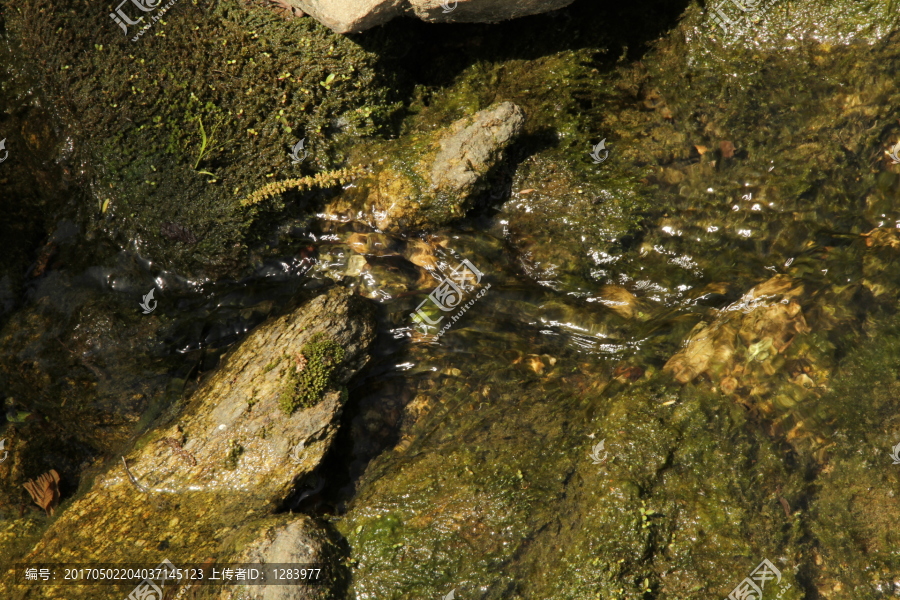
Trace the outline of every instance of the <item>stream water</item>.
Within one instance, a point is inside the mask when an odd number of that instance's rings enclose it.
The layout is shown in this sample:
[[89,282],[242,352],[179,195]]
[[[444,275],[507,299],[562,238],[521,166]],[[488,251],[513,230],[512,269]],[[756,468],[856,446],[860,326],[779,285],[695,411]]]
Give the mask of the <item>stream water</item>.
[[[65,509],[147,432],[178,413],[252,332],[336,286],[346,287],[375,307],[378,331],[365,368],[352,378],[336,439],[319,466],[271,511],[282,519],[307,514],[337,539],[345,577],[334,598],[470,597],[661,600],[727,593],[764,560],[778,571],[778,597],[843,600],[900,597],[899,484],[897,395],[900,391],[900,204],[900,168],[885,156],[896,140],[900,44],[882,29],[845,44],[845,24],[807,44],[766,46],[793,19],[778,12],[752,43],[714,46],[704,11],[660,4],[643,26],[594,38],[586,29],[634,14],[630,8],[596,10],[579,1],[573,8],[504,25],[467,26],[464,46],[450,29],[386,29],[354,39],[377,54],[376,66],[395,75],[406,113],[396,132],[402,141],[507,99],[522,106],[529,124],[464,217],[431,227],[379,231],[374,213],[338,214],[331,203],[359,192],[356,184],[285,196],[250,226],[240,276],[185,275],[231,233],[195,237],[205,219],[174,204],[146,209],[150,191],[103,203],[96,173],[88,187],[73,186],[72,140],[40,128],[47,115],[18,66],[4,72],[6,120],[30,151],[0,183],[19,186],[1,205],[10,253],[0,278],[0,385],[5,411],[0,436],[15,459],[0,471],[12,494],[0,504],[0,526],[11,524],[1,546],[13,560],[25,555],[54,521],[25,500],[21,479],[55,468]],[[340,138],[352,128],[332,114],[326,133],[339,141],[304,168],[320,171],[336,157],[393,158],[390,142]],[[173,166],[165,194],[191,180],[184,198],[230,191],[194,173]],[[471,276],[454,310],[438,310],[436,291],[464,265]],[[239,179],[260,169],[222,152],[204,166]],[[160,527],[160,553],[177,537],[177,518]],[[135,234],[159,213],[166,219],[160,233]],[[796,21],[831,18],[802,3]],[[591,155],[602,138],[610,155],[599,164]],[[41,218],[22,208],[20,199],[34,200]],[[528,39],[546,30],[548,40],[531,49]],[[314,92],[337,84],[323,74]],[[125,226],[125,206],[141,215]],[[160,515],[174,508],[147,500]]]

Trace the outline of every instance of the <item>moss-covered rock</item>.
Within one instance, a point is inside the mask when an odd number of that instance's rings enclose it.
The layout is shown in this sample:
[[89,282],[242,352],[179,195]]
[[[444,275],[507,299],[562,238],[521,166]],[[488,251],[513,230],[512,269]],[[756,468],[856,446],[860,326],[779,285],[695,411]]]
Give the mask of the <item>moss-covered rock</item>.
[[[608,386],[594,368],[557,355],[503,366],[494,361],[482,365],[493,342],[472,337],[469,352],[454,354],[451,372],[415,399],[419,416],[402,442],[371,465],[359,495],[339,527],[351,544],[354,569],[353,595],[385,595],[392,598],[439,597],[456,588],[458,596],[477,594],[485,598],[607,598],[687,598],[702,591],[724,597],[766,556],[783,572],[787,599],[803,597],[792,569],[806,560],[801,527],[784,512],[778,497],[793,498],[804,490],[802,478],[786,469],[777,446],[747,424],[745,414],[695,389],[680,392],[654,381],[633,386]],[[609,455],[601,465],[589,456],[601,439]]]
[[[19,560],[91,563],[109,561],[155,563],[167,556],[174,562],[199,564],[209,556],[231,557],[245,550],[238,541],[253,542],[260,528],[271,525],[270,515],[292,493],[299,480],[316,468],[333,443],[345,397],[337,391],[329,393],[314,407],[286,415],[279,409],[280,372],[265,369],[272,360],[299,352],[317,333],[324,333],[344,350],[343,361],[334,367],[333,381],[343,384],[368,361],[368,348],[374,338],[373,316],[367,302],[335,287],[301,307],[256,329],[241,345],[235,348],[180,412],[166,414],[163,422],[139,439],[131,451],[105,465],[74,499],[65,501],[41,539],[25,553],[9,539],[0,562],[0,570]],[[0,583],[4,597],[56,597],[61,592],[51,585],[27,592],[4,576]],[[95,588],[65,589],[70,598],[96,598]],[[256,395],[258,402],[248,407],[247,397]]]
[[[340,143],[375,132],[396,107],[389,99],[390,81],[376,72],[377,56],[309,19],[286,21],[261,5],[237,2],[178,2],[137,41],[132,41],[138,27],[131,27],[127,36],[110,17],[111,6],[83,3],[77,5],[38,0],[12,10],[7,28],[21,55],[45,57],[30,66],[39,74],[47,96],[74,147],[73,161],[80,166],[80,183],[92,192],[82,211],[91,231],[104,234],[175,271],[217,275],[239,271],[251,225],[261,212],[281,207],[280,201],[247,212],[239,201],[266,183],[333,167],[342,161]],[[287,152],[301,138],[310,156],[298,166],[292,164]]]
[[501,165],[507,147],[524,128],[525,116],[522,110],[511,102],[503,102],[458,120],[445,128],[421,134],[414,134],[399,142],[387,143],[370,151],[375,155],[388,154],[388,159],[380,159],[372,177],[362,182],[326,207],[329,213],[344,213],[352,218],[362,214],[371,214],[376,228],[392,231],[436,227],[462,217],[474,205],[479,193],[486,190],[488,177]]

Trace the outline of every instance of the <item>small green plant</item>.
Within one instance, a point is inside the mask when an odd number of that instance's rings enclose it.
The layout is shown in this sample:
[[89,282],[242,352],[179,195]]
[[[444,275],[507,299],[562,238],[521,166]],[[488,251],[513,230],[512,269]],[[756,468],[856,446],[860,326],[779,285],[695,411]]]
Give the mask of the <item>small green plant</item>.
[[301,349],[300,354],[294,357],[284,357],[291,363],[284,376],[283,387],[279,400],[279,404],[283,411],[289,415],[299,408],[308,408],[318,403],[331,383],[334,371],[344,358],[345,352],[341,346],[332,340],[328,339],[321,333],[316,333]]
[[236,470],[240,456],[244,453],[244,448],[234,440],[232,440],[231,445],[225,460],[225,468],[229,470]]
[[325,80],[319,83],[328,90],[330,90],[331,86],[335,80],[336,76],[333,72],[327,76]]
[[313,176],[271,182],[258,189],[241,201],[241,206],[250,206],[258,203],[270,197],[274,197],[290,189],[309,189],[315,187],[328,187],[347,183],[354,178],[361,176],[365,173],[365,169],[361,167],[352,167],[333,171],[321,172]]
[[197,116],[196,119],[199,125],[201,137],[201,141],[198,156],[192,168],[199,173],[211,176],[215,178],[214,174],[207,171],[197,171],[200,164],[207,156],[211,151],[214,145],[214,137],[217,127],[215,125],[208,136],[206,132],[201,117]]
[[651,518],[658,516],[663,516],[659,513],[655,513],[652,509],[646,509],[646,503],[642,500],[641,502],[642,506],[638,509],[641,516],[641,525],[642,529],[647,529],[652,525]]

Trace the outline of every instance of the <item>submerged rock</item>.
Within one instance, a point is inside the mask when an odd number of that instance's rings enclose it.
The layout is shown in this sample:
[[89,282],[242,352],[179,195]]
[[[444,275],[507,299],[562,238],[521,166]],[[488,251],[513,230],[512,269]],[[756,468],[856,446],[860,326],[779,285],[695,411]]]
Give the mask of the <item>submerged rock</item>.
[[[175,561],[200,563],[210,555],[221,561],[244,549],[240,542],[291,494],[298,482],[315,469],[334,440],[345,394],[333,388],[343,384],[368,361],[367,350],[374,338],[374,322],[369,303],[337,287],[293,312],[259,327],[233,352],[191,398],[182,414],[140,439],[134,449],[97,476],[85,494],[62,506],[57,519],[23,561],[92,563],[108,561],[112,557],[121,562],[154,562],[168,556]],[[342,346],[344,356],[331,381],[330,388],[314,406],[288,415],[277,405],[289,370],[306,343],[319,334]],[[38,591],[50,598],[60,591],[44,586]],[[11,597],[12,589],[0,583],[4,597]],[[78,591],[74,597],[87,598],[90,591]]]
[[526,0],[514,2],[502,0],[293,0],[294,5],[338,33],[356,33],[382,24],[400,15],[411,14],[425,21],[432,22],[472,22],[491,23],[554,10],[570,5],[573,0]]
[[487,175],[503,161],[505,150],[524,127],[525,116],[521,108],[510,102],[502,102],[457,121],[448,127],[433,132],[415,135],[393,145],[390,161],[378,167],[372,177],[361,182],[327,207],[326,212],[354,216],[371,211],[374,226],[382,230],[435,226],[463,216],[473,205],[478,193],[484,191]]
[[[791,571],[803,549],[784,530],[786,519],[775,490],[793,499],[803,480],[786,469],[774,447],[757,428],[745,427],[746,415],[690,390],[680,393],[656,382],[621,385],[608,381],[596,364],[568,353],[536,347],[526,334],[471,336],[444,356],[431,354],[428,365],[436,374],[405,390],[408,397],[400,443],[372,463],[346,516],[337,526],[349,541],[354,569],[349,597],[444,597],[455,588],[457,597],[502,598],[645,598],[648,588],[662,598],[689,598],[701,589],[723,598],[765,556],[776,562],[787,583],[798,586]],[[599,464],[589,456],[602,440],[607,454]],[[536,570],[566,576],[534,577]],[[741,458],[753,454],[755,462]]]

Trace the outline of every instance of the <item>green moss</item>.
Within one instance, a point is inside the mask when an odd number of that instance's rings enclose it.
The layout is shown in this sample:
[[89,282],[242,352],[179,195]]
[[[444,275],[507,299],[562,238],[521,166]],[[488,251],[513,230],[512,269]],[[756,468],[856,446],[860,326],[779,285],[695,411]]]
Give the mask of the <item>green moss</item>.
[[244,453],[244,449],[236,440],[232,440],[231,445],[225,460],[225,468],[229,470],[236,470],[240,456]]
[[[27,55],[39,47],[48,52],[43,74],[52,98],[57,93],[78,120],[72,130],[81,160],[97,167],[94,198],[85,198],[92,215],[108,199],[108,210],[91,225],[122,241],[141,238],[145,254],[183,271],[233,272],[252,234],[251,225],[266,216],[262,208],[248,211],[239,207],[239,200],[262,184],[336,166],[343,161],[341,147],[362,136],[375,134],[398,105],[391,101],[391,74],[376,74],[377,55],[309,19],[284,20],[262,5],[235,0],[179,2],[136,43],[109,18],[109,7],[88,4],[68,5],[52,0],[34,0],[12,19],[8,27]],[[301,166],[291,165],[288,149],[303,137],[310,156]],[[174,223],[192,233],[179,239],[167,223]],[[265,208],[277,211],[285,205],[276,203]]]
[[282,392],[279,399],[279,404],[283,411],[289,415],[299,408],[308,408],[318,403],[331,383],[332,374],[344,358],[345,352],[341,346],[332,340],[325,338],[324,334],[314,334],[301,349],[301,354],[305,362],[302,366],[289,357],[284,357],[292,362],[284,376]]

